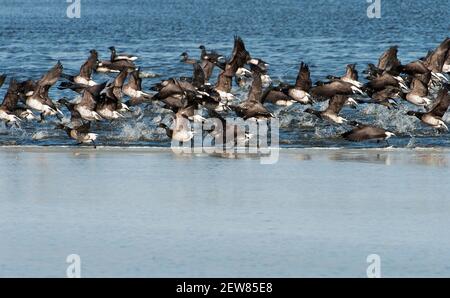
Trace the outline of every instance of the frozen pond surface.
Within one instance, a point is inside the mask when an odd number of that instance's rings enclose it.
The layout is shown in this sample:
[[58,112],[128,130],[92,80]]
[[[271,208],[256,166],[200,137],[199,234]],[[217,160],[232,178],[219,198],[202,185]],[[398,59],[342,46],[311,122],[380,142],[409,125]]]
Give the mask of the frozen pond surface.
[[64,277],[68,265],[64,259],[74,252],[82,257],[82,276],[89,277],[191,277],[348,276],[365,277],[367,267],[366,256],[375,253],[381,256],[382,276],[450,276],[450,200],[448,183],[450,151],[390,150],[283,150],[279,162],[274,165],[261,165],[258,159],[245,157],[234,159],[205,156],[176,156],[168,149],[100,149],[96,151],[86,148],[1,148],[0,153],[0,167],[2,171],[0,182],[0,276],[39,277]]

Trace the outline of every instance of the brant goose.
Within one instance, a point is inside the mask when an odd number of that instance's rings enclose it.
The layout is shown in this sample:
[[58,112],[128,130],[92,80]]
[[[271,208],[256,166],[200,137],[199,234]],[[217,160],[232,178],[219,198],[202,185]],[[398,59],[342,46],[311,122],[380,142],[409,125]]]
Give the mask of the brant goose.
[[188,54],[187,52],[183,52],[180,56],[180,62],[184,62],[183,63],[192,65],[193,64],[194,64],[199,62],[195,59],[191,59]]
[[[271,84],[272,82],[272,80],[268,74],[268,70],[269,64],[261,59],[259,58],[251,58],[248,62],[247,60],[247,64],[259,67],[261,74],[261,78],[263,86],[267,86]],[[245,78],[245,74],[244,72],[244,76]]]
[[219,75],[216,83],[215,90],[219,95],[222,100],[229,101],[230,101],[236,98],[235,97],[231,92],[232,86],[232,80],[233,76],[228,76],[226,71],[222,71]]
[[359,88],[360,88],[364,87],[362,83],[358,81],[359,77],[358,71],[356,69],[356,64],[348,64],[346,67],[346,71],[345,75],[341,77],[327,76],[327,79],[332,80],[339,80],[350,83],[355,86]]
[[423,82],[418,79],[413,78],[411,83],[410,90],[410,92],[401,94],[401,97],[405,99],[409,102],[415,105],[420,106],[427,106],[431,104],[431,99],[427,98],[428,94],[428,88]]
[[[208,53],[206,50],[205,46],[202,45],[198,47],[201,49],[200,61],[201,65],[202,68],[205,73],[205,78],[207,83],[211,77],[215,66],[217,65],[221,65],[220,60],[221,62],[224,58],[225,57],[221,55],[214,51],[212,51]],[[197,62],[196,61],[192,59],[191,60],[187,60],[189,64],[194,64]],[[186,59],[188,58],[186,55]]]
[[252,66],[253,76],[253,80],[252,85],[249,91],[248,99],[244,102],[237,106],[230,106],[231,109],[234,110],[237,115],[245,120],[252,118],[261,119],[274,118],[275,116],[265,108],[261,102],[262,96],[262,82],[260,70],[257,66]]
[[184,108],[174,109],[176,114],[183,116],[183,117],[195,122],[202,122],[206,120],[206,119],[197,113],[196,112],[197,108],[198,110],[198,106],[194,105],[189,105],[189,106]]
[[19,83],[18,84],[16,80],[11,80],[9,87],[12,90],[8,90],[9,95],[8,96],[8,101],[5,97],[5,105],[10,113],[13,113],[18,117],[23,120],[31,121],[36,119],[36,118],[32,111],[24,106],[20,106],[18,105],[18,101],[22,95],[21,91],[21,87]]
[[296,82],[294,86],[288,89],[288,95],[296,102],[303,104],[311,104],[312,102],[310,93],[308,93],[312,86],[312,82],[310,76],[310,71],[308,65],[301,62],[299,72],[297,76]]
[[[107,82],[101,84],[93,86],[87,88],[83,91],[81,99],[79,103],[73,105],[73,110],[78,113],[80,117],[84,120],[91,121],[99,121],[104,119],[96,112],[97,103],[100,99],[101,93],[106,86]],[[65,100],[60,103],[64,104]],[[70,111],[70,107],[66,105]],[[77,114],[75,118],[78,116]]]
[[442,82],[447,82],[450,80],[443,74],[444,70],[444,65],[446,65],[446,61],[448,57],[450,49],[450,37],[447,37],[433,52],[429,53],[428,57],[427,57],[425,62],[432,73],[433,81]]
[[407,65],[406,65],[402,67],[402,72],[407,74],[410,75],[414,76],[418,74],[425,74],[430,72],[430,70],[429,70],[424,62],[420,60],[419,60],[408,63]]
[[286,88],[284,88],[281,85],[277,87],[273,86],[269,86],[263,94],[261,99],[261,103],[266,104],[264,103],[269,103],[281,106],[290,106],[296,102],[290,96],[286,94]]
[[[18,86],[15,80],[11,79],[8,90],[0,107],[0,120],[4,120],[7,126],[10,124],[19,127],[19,122],[21,122],[20,118],[13,113],[15,109],[19,99],[19,91]],[[5,74],[0,77],[0,87],[2,86],[6,78]]]
[[116,60],[106,60],[99,62],[95,70],[100,73],[118,73],[124,70],[130,69],[128,70],[132,71],[137,69],[137,68],[133,61],[125,59],[124,60],[120,60],[114,59]]
[[112,46],[108,48],[111,52],[111,56],[110,60],[112,63],[121,60],[134,61],[138,59],[138,57],[133,55],[125,54],[126,53],[117,54],[116,49],[114,46]]
[[167,136],[173,140],[181,142],[187,142],[191,140],[193,138],[194,134],[190,129],[190,127],[185,125],[185,124],[189,123],[187,118],[178,112],[175,116],[174,124],[173,122],[174,129],[170,128],[166,124],[162,123],[159,124],[159,127],[165,129],[166,133]]
[[76,104],[71,102],[66,98],[62,98],[57,102],[60,104],[66,106],[66,107],[70,113],[71,117],[70,122],[72,127],[76,127],[80,126],[84,124],[83,120],[80,114],[75,108],[77,106]]
[[[73,88],[79,88],[81,84],[81,86],[91,86],[96,85],[96,82],[92,80],[92,75],[93,71],[97,69],[98,65],[99,65],[98,54],[96,50],[91,50],[90,55],[86,62],[81,66],[79,74],[80,75],[74,76],[63,74],[61,74],[61,78],[62,77],[73,83],[80,84]],[[69,88],[67,84],[65,85],[68,89]]]
[[131,106],[139,105],[139,104],[152,102],[153,95],[147,93],[142,91],[142,80],[140,77],[140,67],[129,74],[128,81],[123,87],[122,90],[123,93],[131,98],[131,99],[126,102],[126,105]]
[[383,90],[389,86],[397,87],[402,89],[405,93],[410,92],[410,90],[403,78],[399,76],[394,76],[386,72],[385,71],[382,75],[372,79],[367,83],[365,84],[363,89],[367,92],[371,93]]
[[398,46],[391,46],[387,51],[383,53],[379,59],[378,66],[377,68],[384,71],[388,72],[394,75],[399,75],[401,71],[402,66],[397,56],[398,52]]
[[308,92],[311,88],[312,84],[308,65],[301,62],[295,85],[293,86],[281,83],[278,87],[269,87],[264,94],[262,98],[262,102],[265,103],[267,102],[283,106],[290,106],[295,103],[306,104],[311,104],[312,102],[311,96]]
[[332,98],[336,95],[346,95],[350,96],[356,94],[365,94],[361,89],[350,83],[339,80],[333,80],[327,83],[321,84],[310,89],[309,94],[315,99],[321,100],[326,99]]
[[396,136],[395,134],[384,129],[377,127],[361,124],[355,121],[348,123],[356,128],[343,134],[342,133],[342,137],[349,141],[355,142],[359,142],[368,140],[372,140],[385,141],[389,147],[390,145],[388,141],[391,137]]
[[448,92],[447,88],[443,88],[438,92],[437,103],[431,111],[425,113],[421,112],[411,111],[407,111],[407,115],[416,117],[420,120],[427,125],[437,129],[442,129],[449,130],[447,124],[443,120],[444,115],[447,111],[450,104],[450,96]]
[[152,87],[151,90],[157,92],[153,97],[153,99],[163,101],[167,105],[179,108],[186,107],[188,104],[188,98],[196,97],[197,93],[197,89],[190,82],[186,81],[178,80],[174,78],[170,78],[159,83]]
[[73,128],[68,127],[62,124],[57,125],[56,129],[61,129],[65,131],[70,138],[77,141],[78,145],[85,144],[91,144],[95,147],[93,148],[96,149],[96,144],[95,142],[98,137],[98,135],[94,133],[90,133],[90,122],[87,123],[77,127]]
[[206,50],[206,48],[204,45],[200,45],[199,48],[201,51],[200,61],[209,60],[216,60],[218,61],[223,59],[224,57],[216,52],[214,51],[209,52],[209,54]]
[[226,67],[220,62],[225,58],[221,55],[214,51],[209,52],[206,52],[206,48],[202,45],[199,47],[201,50],[200,62],[202,68],[205,73],[205,78],[207,83],[208,82],[211,76],[216,65],[221,67],[222,68]]
[[103,118],[109,120],[115,120],[121,118],[126,118],[119,112],[131,111],[125,104],[121,103],[122,92],[121,90],[125,79],[128,73],[127,70],[123,70],[114,80],[113,82],[108,83],[104,89],[100,92],[100,97],[96,99],[96,112]]
[[56,116],[59,120],[63,119],[59,116],[65,116],[56,106],[49,97],[48,93],[50,88],[58,81],[62,74],[63,68],[62,64],[58,60],[58,63],[45,74],[36,84],[32,92],[27,92],[25,102],[28,107],[39,112],[40,112],[40,122],[44,121],[46,116]]
[[228,101],[232,100],[236,97],[230,93],[232,88],[232,80],[238,71],[243,72],[239,69],[244,68],[247,61],[251,59],[250,55],[246,49],[243,40],[238,36],[234,36],[234,45],[231,57],[226,63],[224,70],[219,74],[215,88],[215,89],[219,94],[221,99]]
[[402,73],[404,73],[408,75],[408,76],[407,80],[411,80],[413,78],[417,79],[424,83],[426,85],[428,85],[432,77],[431,71],[430,71],[425,63],[421,60],[417,60],[410,63],[404,66],[402,66]]
[[391,86],[387,86],[385,89],[378,91],[370,95],[371,100],[357,100],[358,103],[375,104],[383,105],[389,109],[398,108],[398,105],[394,98],[400,98],[400,92],[401,92],[400,88]]
[[428,65],[429,70],[430,70],[435,74],[437,74],[443,72],[443,67],[446,61],[448,53],[450,49],[450,37],[447,37],[429,56],[426,62]]
[[368,68],[364,72],[367,76],[367,80],[371,80],[382,75],[384,73],[388,73],[394,76],[398,76],[402,71],[403,67],[397,56],[398,50],[398,46],[393,46],[384,52],[380,57],[377,66],[372,64],[368,64]]
[[111,92],[115,95],[114,96],[120,100],[123,98],[124,94],[122,90],[123,87],[126,79],[127,78],[129,73],[132,71],[128,69],[124,69],[112,80],[110,84],[107,85],[108,88],[111,88]]
[[231,77],[235,76],[238,69],[243,68],[248,61],[252,59],[249,53],[246,49],[245,45],[243,41],[239,36],[235,36],[234,41],[234,45],[232,53],[231,58],[227,63],[225,67],[225,71],[227,76]]
[[[213,139],[216,146],[221,144],[225,146],[238,146],[246,143],[253,138],[252,134],[248,133],[239,126],[234,124],[227,123],[227,121],[219,114],[213,111],[211,113],[212,118],[206,120],[212,122],[212,126],[209,126],[213,129],[207,130],[209,136]],[[225,147],[226,149],[231,147]]]
[[334,95],[329,101],[329,105],[326,110],[322,111],[317,111],[310,108],[306,109],[305,112],[316,116],[321,119],[329,121],[333,123],[339,124],[343,124],[343,123],[348,121],[342,117],[338,115],[341,110],[347,101],[349,96],[345,95]]
[[126,118],[119,112],[123,109],[119,99],[116,98],[112,93],[113,92],[109,92],[109,96],[105,95],[107,94],[102,94],[102,95],[98,101],[97,99],[96,106],[96,112],[103,118],[109,120],[114,120],[122,118]]
[[212,75],[215,67],[217,65],[217,61],[215,57],[210,57],[212,58],[208,58],[208,60],[203,60],[201,63],[201,69],[203,70],[205,77],[205,82],[208,82]]

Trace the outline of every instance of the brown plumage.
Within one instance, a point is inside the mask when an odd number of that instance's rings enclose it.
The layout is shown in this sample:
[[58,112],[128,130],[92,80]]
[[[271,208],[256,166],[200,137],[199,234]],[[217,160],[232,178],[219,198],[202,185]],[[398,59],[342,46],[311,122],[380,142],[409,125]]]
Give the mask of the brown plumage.
[[7,76],[3,74],[4,75],[0,75],[0,88],[3,86],[4,82],[5,81]]
[[426,62],[427,62],[428,69],[435,73],[441,73],[449,51],[450,51],[450,37],[447,37],[436,49],[428,58]]
[[[399,79],[392,75],[386,72],[382,75],[371,80],[367,83],[366,83],[365,87],[370,89],[374,91],[375,92],[380,91],[388,87],[389,86],[400,88],[401,86]],[[406,85],[402,86],[406,88]]]
[[257,66],[252,68],[252,72],[253,80],[252,85],[249,91],[248,98],[246,101],[237,106],[230,106],[231,109],[235,111],[237,115],[245,120],[250,118],[265,119],[274,117],[274,115],[261,103],[262,93],[262,86],[261,73],[258,71]]
[[245,45],[243,41],[239,36],[235,36],[234,42],[234,46],[230,61],[227,64],[225,68],[226,76],[231,77],[235,75],[237,70],[245,65],[251,58],[250,54],[249,53],[246,49]]
[[339,114],[341,110],[347,101],[349,96],[345,95],[335,95],[329,100],[329,104],[327,108],[323,111],[319,111],[313,110],[309,108],[304,111],[308,113],[315,115],[321,119],[329,121],[338,124],[342,124],[347,121],[347,120],[339,116]]
[[389,144],[387,140],[393,136],[395,136],[395,134],[391,132],[385,130],[385,129],[373,126],[361,124],[356,122],[352,122],[351,125],[356,126],[354,129],[343,134],[342,133],[342,137],[349,141],[358,142],[369,140],[385,140],[389,146]]
[[428,112],[424,113],[423,112],[407,111],[407,115],[416,117],[420,120],[427,125],[437,129],[444,129],[448,131],[448,128],[446,124],[443,120],[444,115],[447,111],[450,104],[450,96],[446,88],[443,88],[439,91],[435,106]]
[[398,47],[396,46],[391,46],[387,51],[383,53],[379,59],[378,66],[379,69],[389,72],[393,74],[397,75],[400,73],[401,67],[401,63],[398,58],[397,55],[398,51]]
[[325,84],[318,86],[312,87],[309,93],[316,99],[328,99],[333,97],[336,95],[351,95],[357,93],[363,93],[359,89],[352,84],[341,80],[335,80]]

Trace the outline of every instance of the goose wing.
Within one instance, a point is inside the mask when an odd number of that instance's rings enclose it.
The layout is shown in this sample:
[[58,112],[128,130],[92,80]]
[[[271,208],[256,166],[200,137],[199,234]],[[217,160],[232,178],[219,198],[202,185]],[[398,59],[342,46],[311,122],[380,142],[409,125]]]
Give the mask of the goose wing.
[[80,71],[80,77],[81,77],[88,80],[91,78],[93,70],[92,63],[88,60],[81,66]]
[[329,104],[325,112],[330,112],[337,115],[345,104],[348,98],[348,96],[346,95],[335,95],[329,100]]
[[82,125],[75,128],[74,128],[77,132],[81,133],[86,134],[90,132],[91,123],[89,122],[87,122],[83,124]]
[[7,75],[3,74],[1,75],[0,76],[0,89],[2,87],[6,79]]
[[89,87],[84,90],[90,93],[95,97],[99,96],[102,91],[106,88],[107,84],[107,82],[104,82],[104,83],[92,86]]
[[17,81],[13,79],[11,79],[8,90],[4,98],[3,102],[1,106],[6,108],[10,112],[14,111],[17,105],[19,99],[18,86]]
[[384,138],[386,137],[384,129],[379,128],[371,126],[362,126],[355,128],[352,130],[343,134],[342,136],[346,139],[350,141],[357,142],[359,142],[371,139],[379,139]]
[[397,55],[398,51],[398,47],[396,46],[392,46],[394,47],[390,47],[387,51],[383,53],[379,60],[378,64],[378,68],[387,71],[396,71],[401,65],[400,61],[398,59]]
[[237,70],[238,69],[244,66],[251,57],[249,53],[246,49],[245,45],[243,41],[239,36],[235,36],[234,41],[234,46],[231,58],[226,68],[227,74],[228,76],[233,77]]
[[[201,65],[199,63],[195,63],[193,67],[193,85],[198,88],[199,88],[204,85],[206,81],[205,72]],[[213,63],[207,62],[211,64]]]
[[266,89],[261,98],[261,102],[263,103],[268,102],[274,103],[280,100],[288,101],[293,99],[290,98],[290,97],[283,92],[272,86]]
[[356,69],[356,64],[348,64],[346,68],[346,73],[344,77],[355,81],[358,81],[359,77],[358,71]]
[[257,69],[257,67],[255,67],[253,73],[253,81],[249,91],[248,100],[249,101],[261,102],[262,96],[262,83],[261,74]]
[[39,87],[40,86],[53,86],[59,79],[60,78],[63,71],[63,67],[60,61],[58,61],[56,65],[51,68],[38,82]]
[[444,64],[447,57],[447,52],[450,51],[450,37],[447,37],[437,48],[429,57],[428,60],[430,70],[434,72],[442,72],[442,69]]
[[310,90],[312,86],[312,82],[310,76],[310,72],[309,67],[308,65],[301,62],[300,68],[297,77],[295,86],[306,92]]
[[218,79],[216,85],[216,90],[229,93],[231,91],[232,85],[232,76],[228,76],[226,71],[223,71],[219,74]]
[[123,69],[117,76],[114,80],[113,85],[114,87],[121,88],[123,85],[128,75],[128,71],[127,69]]
[[433,115],[440,118],[444,117],[444,116],[447,111],[450,104],[450,96],[447,89],[444,88],[439,91],[437,99],[438,103],[436,105],[428,114]]
[[413,75],[418,74],[424,74],[429,72],[428,68],[426,66],[423,61],[418,60],[405,65],[404,70],[405,73]]

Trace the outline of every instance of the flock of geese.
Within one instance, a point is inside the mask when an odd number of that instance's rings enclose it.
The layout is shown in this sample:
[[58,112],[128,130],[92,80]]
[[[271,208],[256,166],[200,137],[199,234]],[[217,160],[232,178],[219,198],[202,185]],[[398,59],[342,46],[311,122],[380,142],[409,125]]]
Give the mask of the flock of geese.
[[[168,137],[181,142],[187,142],[193,138],[193,132],[180,123],[184,121],[206,121],[211,117],[222,122],[220,134],[225,137],[226,131],[235,128],[227,124],[226,117],[239,117],[246,120],[266,121],[276,116],[270,110],[271,105],[289,106],[294,104],[309,105],[318,102],[328,101],[328,107],[321,111],[308,108],[304,111],[334,125],[346,125],[351,128],[341,137],[354,142],[369,140],[387,141],[396,134],[385,129],[353,120],[349,121],[339,114],[345,105],[370,104],[382,105],[390,109],[395,109],[403,102],[408,102],[418,107],[413,111],[408,111],[407,115],[420,119],[424,124],[443,131],[449,131],[443,118],[450,104],[449,86],[450,60],[450,38],[446,38],[439,46],[424,57],[403,65],[397,57],[398,50],[396,46],[390,48],[380,57],[377,65],[369,64],[364,73],[368,82],[361,84],[355,63],[347,66],[345,75],[341,77],[329,76],[323,81],[312,83],[309,66],[301,61],[296,82],[281,82],[275,85],[269,76],[268,65],[264,60],[251,56],[242,39],[236,36],[232,53],[229,58],[200,46],[200,60],[191,58],[187,52],[181,54],[181,61],[194,67],[192,77],[171,78],[157,83],[147,91],[142,89],[142,80],[145,76],[136,65],[137,56],[117,52],[114,47],[110,47],[111,55],[108,60],[100,60],[97,50],[91,50],[89,57],[82,65],[78,74],[70,75],[63,72],[63,65],[59,62],[38,80],[17,81],[12,77],[0,108],[0,118],[8,127],[18,126],[24,121],[42,122],[48,117],[57,117],[60,121],[56,128],[64,131],[79,144],[95,144],[98,135],[91,132],[90,122],[122,120],[132,106],[143,105],[159,102],[163,108],[173,111],[174,121],[170,127],[162,123],[158,127],[165,128]],[[79,95],[75,101],[64,97],[54,102],[49,96],[49,91],[59,81],[59,90],[71,90]],[[240,88],[249,86],[248,97],[241,101],[233,93],[233,84]],[[99,83],[93,80],[94,72],[116,74],[112,80]],[[215,68],[219,68],[220,72],[215,83],[210,83]],[[70,123],[62,121],[64,115],[63,108],[70,112]],[[196,113],[203,108],[209,114],[206,118]],[[0,75],[0,88],[4,83],[7,75]]]

